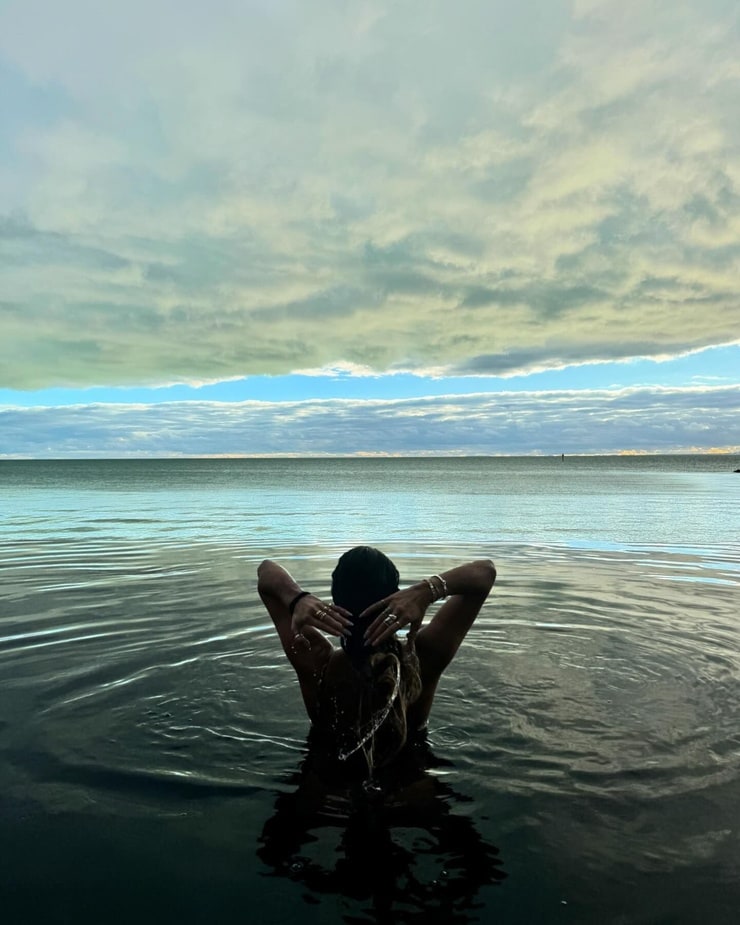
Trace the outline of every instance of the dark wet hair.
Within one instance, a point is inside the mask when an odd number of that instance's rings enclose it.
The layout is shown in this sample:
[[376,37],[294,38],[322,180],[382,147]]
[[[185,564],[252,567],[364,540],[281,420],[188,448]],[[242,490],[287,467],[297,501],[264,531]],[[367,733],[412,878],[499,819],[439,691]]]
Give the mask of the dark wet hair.
[[[393,635],[379,647],[367,647],[364,642],[364,630],[377,617],[377,613],[361,622],[355,619],[351,637],[341,639],[341,643],[355,670],[353,679],[347,682],[343,691],[323,705],[324,715],[336,738],[339,757],[343,760],[362,750],[370,771],[386,763],[402,749],[407,739],[407,707],[417,699],[421,691],[418,660],[412,642],[402,642]],[[393,562],[379,550],[368,546],[360,546],[349,550],[341,556],[332,575],[332,595],[334,602],[350,611],[356,618],[370,605],[398,591],[399,573]]]
[[[358,546],[347,551],[340,557],[332,575],[332,595],[334,602],[350,611],[357,618],[367,607],[398,590],[399,573],[394,563],[378,549],[367,546]],[[372,652],[364,644],[363,637],[364,631],[377,614],[360,625],[356,620],[351,637],[341,639],[342,646],[349,656],[355,666],[359,666]]]

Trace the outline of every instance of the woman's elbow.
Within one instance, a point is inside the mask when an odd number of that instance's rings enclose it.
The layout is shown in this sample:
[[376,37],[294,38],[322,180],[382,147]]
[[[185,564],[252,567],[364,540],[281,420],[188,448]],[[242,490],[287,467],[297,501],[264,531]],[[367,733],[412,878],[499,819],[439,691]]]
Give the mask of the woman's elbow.
[[494,585],[497,575],[496,567],[493,561],[489,559],[483,559],[476,562],[480,578],[481,588],[487,595]]
[[257,568],[258,588],[265,585],[269,577],[270,572],[274,564],[272,560],[264,559]]

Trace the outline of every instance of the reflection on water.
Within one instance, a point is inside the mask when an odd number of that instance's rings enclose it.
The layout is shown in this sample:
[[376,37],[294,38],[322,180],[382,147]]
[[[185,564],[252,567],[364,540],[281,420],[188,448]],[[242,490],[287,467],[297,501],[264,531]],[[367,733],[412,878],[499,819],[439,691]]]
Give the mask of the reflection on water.
[[[368,905],[362,909],[378,922],[414,922],[426,920],[467,923],[480,888],[497,884],[506,878],[498,850],[483,839],[471,817],[454,809],[466,800],[432,770],[450,763],[434,757],[426,741],[413,744],[383,777],[381,771],[372,789],[360,780],[350,784],[316,748],[310,750],[299,771],[290,776],[288,784],[296,789],[278,795],[273,816],[264,824],[257,857],[277,875],[302,883],[313,895],[330,893]],[[356,911],[344,920],[357,922]]]
[[[335,489],[313,494],[323,469],[308,466],[308,483],[283,470],[284,495],[274,499],[268,473],[252,495],[216,466],[219,482],[198,488],[204,469],[190,465],[171,493],[136,466],[116,491],[97,481],[11,489],[0,545],[0,893],[17,901],[2,923],[59,921],[128,922],[142,917],[133,896],[166,896],[155,906],[158,920],[242,922],[259,894],[264,922],[380,921],[429,919],[433,909],[449,921],[669,923],[735,922],[740,844],[735,819],[740,798],[740,642],[736,489],[726,483],[701,507],[712,473],[660,473],[653,485],[631,470],[604,488],[603,471],[587,470],[570,495],[559,468],[532,483],[528,472],[465,465],[452,483],[445,467],[402,467],[398,492],[378,466],[367,468],[368,490],[356,482],[357,467],[337,468]],[[497,560],[497,587],[440,685],[430,724],[431,744],[378,799],[335,786],[313,752],[300,766],[307,726],[297,685],[256,594],[256,565],[266,555],[283,561],[307,588],[326,595],[335,557],[367,527],[409,581],[483,554]],[[641,498],[649,488],[657,527],[644,519]],[[535,542],[526,539],[546,519],[549,529]],[[101,903],[79,905],[95,889]],[[115,892],[117,914],[106,897]]]

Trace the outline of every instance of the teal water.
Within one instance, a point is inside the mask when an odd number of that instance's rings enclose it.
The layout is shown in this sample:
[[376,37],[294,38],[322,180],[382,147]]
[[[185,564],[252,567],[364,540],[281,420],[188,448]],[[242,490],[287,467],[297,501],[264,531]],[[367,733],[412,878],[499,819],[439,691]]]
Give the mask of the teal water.
[[[0,463],[0,889],[8,922],[239,921],[252,914],[262,922],[452,921],[457,922],[734,922],[739,903],[737,806],[740,795],[740,519],[740,458],[697,456],[493,459],[6,461]],[[394,558],[408,582],[473,557],[489,556],[498,563],[498,584],[438,690],[428,744],[370,813],[319,779],[306,759],[307,725],[294,679],[256,594],[256,566],[265,556],[279,559],[307,587],[326,595],[333,561],[345,548],[361,542],[377,545]]]

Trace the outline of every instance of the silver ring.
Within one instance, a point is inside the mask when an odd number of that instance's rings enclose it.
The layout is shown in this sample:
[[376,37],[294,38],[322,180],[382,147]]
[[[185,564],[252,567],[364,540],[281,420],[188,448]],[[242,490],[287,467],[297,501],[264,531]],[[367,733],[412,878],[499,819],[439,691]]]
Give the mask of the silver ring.
[[321,610],[316,613],[316,619],[322,622],[324,621],[327,615],[327,613],[325,610]]
[[398,618],[395,614],[389,613],[383,621],[384,625],[390,626],[394,623],[398,622]]

